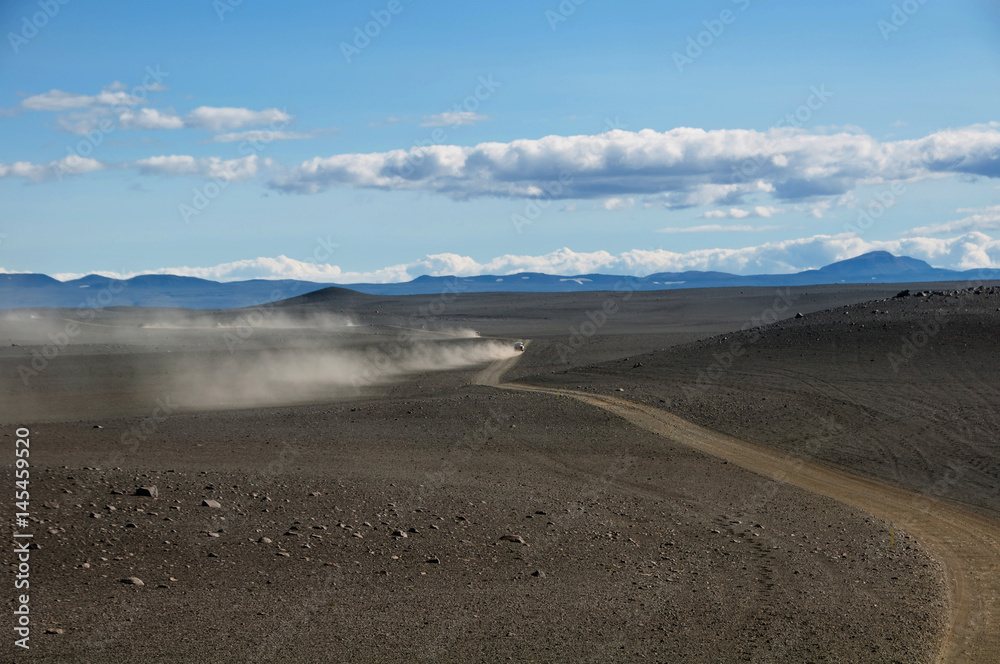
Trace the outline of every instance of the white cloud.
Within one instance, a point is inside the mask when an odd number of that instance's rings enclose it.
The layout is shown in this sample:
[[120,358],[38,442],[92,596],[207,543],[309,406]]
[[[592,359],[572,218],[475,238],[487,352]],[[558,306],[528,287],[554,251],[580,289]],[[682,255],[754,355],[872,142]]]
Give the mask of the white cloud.
[[293,117],[277,108],[270,108],[259,111],[245,108],[204,106],[196,108],[183,117],[171,110],[165,111],[139,107],[147,103],[146,94],[167,89],[161,83],[151,83],[140,88],[145,94],[140,96],[124,92],[125,85],[117,81],[103,88],[97,95],[84,95],[55,89],[25,98],[16,108],[7,110],[6,114],[15,113],[19,110],[45,111],[62,113],[55,121],[60,128],[81,135],[95,130],[103,119],[116,118],[118,128],[125,130],[170,130],[188,128],[216,131],[225,131],[255,126],[286,125]]
[[[294,279],[327,283],[390,283],[410,280],[403,265],[386,268],[370,272],[357,272],[343,271],[338,266],[294,259],[282,255],[275,257],[261,257],[230,262],[208,267],[192,267],[184,266],[134,272],[112,272],[102,271],[95,274],[120,279],[126,279],[144,274],[167,274],[194,277],[219,281],[234,281],[264,278],[271,279]],[[66,273],[52,276],[62,281],[79,278],[86,274]]]
[[615,211],[628,210],[633,207],[635,202],[633,198],[629,197],[624,198],[618,197],[613,197],[604,200],[601,205],[604,210]]
[[44,93],[27,97],[19,104],[19,108],[38,111],[65,111],[97,106],[134,106],[146,103],[144,98],[122,92],[121,84],[116,82],[106,87],[96,95],[83,95],[54,89]]
[[769,218],[777,214],[785,213],[783,209],[771,206],[756,206],[752,209],[732,208],[725,210],[720,209],[708,211],[699,216],[703,218],[711,219],[734,218],[738,219],[752,217]]
[[709,219],[722,218],[743,218],[750,215],[749,211],[737,208],[732,208],[728,210],[714,210],[708,211],[702,214],[701,217]]
[[250,141],[248,142],[267,143],[277,140],[291,140],[312,138],[316,136],[318,132],[296,132],[264,130],[248,130],[248,131],[219,134],[212,138],[210,142],[224,143]]
[[409,122],[410,118],[407,116],[388,116],[385,120],[370,122],[368,125],[369,127],[378,128],[404,122]]
[[987,231],[1000,230],[1000,204],[982,209],[963,208],[958,210],[959,213],[973,213],[968,216],[958,220],[919,227],[910,230],[908,234],[913,235],[932,235],[962,233],[977,231]]
[[669,227],[657,230],[657,232],[670,234],[683,233],[729,232],[763,232],[783,228],[779,226],[762,226],[709,224],[690,227]]
[[148,129],[157,130],[172,130],[184,127],[184,120],[172,112],[164,112],[150,108],[144,108],[133,110],[125,110],[119,114],[118,119],[121,129],[128,130]]
[[230,181],[243,181],[256,176],[261,165],[269,165],[270,161],[260,159],[255,155],[229,160],[223,160],[217,157],[198,158],[188,155],[167,155],[147,158],[131,162],[126,165],[138,170],[143,175],[194,176],[208,178],[219,178]]
[[[825,235],[763,244],[736,249],[702,249],[683,252],[664,250],[633,250],[615,254],[604,251],[578,253],[566,247],[541,256],[503,255],[484,262],[456,254],[429,255],[419,260],[367,272],[346,272],[337,266],[296,260],[282,255],[275,258],[262,257],[207,267],[180,267],[125,274],[99,272],[108,276],[126,278],[140,274],[174,274],[226,281],[256,278],[290,278],[344,284],[364,282],[389,283],[408,281],[420,275],[443,276],[509,275],[524,272],[538,272],[567,276],[593,273],[645,275],[658,272],[681,272],[689,270],[722,271],[740,274],[790,273],[818,267],[873,251],[880,250],[925,260],[934,266],[962,270],[1000,266],[1000,242],[982,233],[970,233],[947,239],[920,237],[886,241],[866,241],[853,234]],[[54,275],[60,279],[76,278],[84,275]]]
[[225,131],[250,126],[255,126],[279,124],[283,125],[291,121],[292,116],[276,108],[254,111],[246,108],[224,107],[211,107],[203,106],[195,109],[185,116],[184,121],[185,127],[215,131]]
[[89,158],[84,158],[73,155],[69,155],[61,159],[44,164],[39,164],[31,162],[15,162],[11,164],[0,164],[0,178],[19,177],[38,182],[59,178],[66,175],[77,175],[102,170],[106,166],[99,161]]
[[435,127],[448,126],[469,125],[490,119],[488,116],[469,111],[451,111],[441,113],[436,115],[424,116],[420,125],[424,127]]
[[920,139],[884,142],[860,133],[821,134],[789,129],[774,129],[769,131],[678,128],[666,132],[613,130],[600,135],[554,136],[472,146],[437,145],[365,154],[346,154],[310,159],[270,182],[273,188],[294,193],[317,193],[337,185],[396,190],[427,190],[459,198],[484,196],[537,197],[560,181],[559,198],[604,198],[637,195],[666,197],[662,202],[672,207],[715,204],[739,204],[745,194],[760,191],[780,200],[809,200],[843,195],[859,185],[958,174],[1000,177],[1000,123],[993,123],[940,131]]

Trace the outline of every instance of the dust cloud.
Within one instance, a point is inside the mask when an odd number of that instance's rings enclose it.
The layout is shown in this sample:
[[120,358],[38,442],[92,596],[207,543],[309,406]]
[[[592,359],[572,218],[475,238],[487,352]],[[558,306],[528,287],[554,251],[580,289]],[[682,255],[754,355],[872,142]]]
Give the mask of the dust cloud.
[[180,358],[169,388],[179,406],[187,408],[226,408],[274,405],[363,395],[417,374],[466,369],[516,355],[511,345],[496,340],[476,340],[420,341],[401,346],[328,349],[254,351],[223,356],[217,355],[199,358]]

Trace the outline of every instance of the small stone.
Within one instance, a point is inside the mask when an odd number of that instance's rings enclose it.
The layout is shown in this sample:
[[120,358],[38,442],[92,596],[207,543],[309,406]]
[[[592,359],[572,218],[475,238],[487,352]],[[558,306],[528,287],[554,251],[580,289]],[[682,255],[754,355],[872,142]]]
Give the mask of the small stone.
[[435,564],[439,564],[440,562],[439,558],[433,557],[426,560],[427,563]]
[[150,497],[156,499],[158,496],[158,487],[151,485],[149,486],[143,486],[136,489],[134,495],[139,496],[143,496]]
[[272,542],[271,538],[265,537],[261,537],[258,541],[259,543],[266,544],[271,544]]
[[406,538],[408,537],[407,533],[400,530],[395,530],[392,534],[393,537]]
[[518,535],[505,535],[500,538],[500,541],[504,541],[522,544],[526,543],[522,537]]
[[801,312],[797,312],[799,313],[796,313],[795,318],[798,319],[804,318],[804,316]]
[[280,551],[275,554],[278,556],[286,557],[290,557],[291,553],[284,551]]
[[46,635],[47,634],[63,634],[64,630],[61,628],[49,628],[45,630]]
[[84,569],[90,569],[91,565],[87,562],[83,562],[80,567]]
[[206,499],[202,501],[202,506],[206,507],[215,508],[221,508],[221,504],[217,501],[212,499]]
[[220,557],[216,554],[212,552],[211,552],[207,554],[207,557],[212,558],[216,558]]
[[531,575],[531,576],[539,578],[546,578],[546,576],[545,572],[540,570],[535,570]]
[[143,581],[137,577],[129,577],[121,580],[122,584],[133,585],[141,587],[145,585]]

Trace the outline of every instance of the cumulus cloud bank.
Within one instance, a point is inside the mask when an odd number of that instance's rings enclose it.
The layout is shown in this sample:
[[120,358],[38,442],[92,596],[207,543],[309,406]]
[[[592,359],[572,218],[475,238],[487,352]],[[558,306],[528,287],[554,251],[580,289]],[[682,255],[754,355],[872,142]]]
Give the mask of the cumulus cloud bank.
[[8,112],[27,111],[45,111],[63,113],[56,120],[57,125],[64,130],[80,135],[95,131],[103,122],[111,120],[122,130],[172,130],[185,128],[212,131],[228,131],[249,127],[270,125],[275,129],[282,127],[292,120],[292,116],[276,107],[258,111],[239,107],[221,107],[201,106],[182,116],[171,110],[162,110],[146,107],[148,93],[165,90],[166,86],[158,82],[145,83],[129,92],[124,91],[126,86],[119,82],[112,83],[93,96],[55,89],[28,97]]
[[979,231],[983,232],[988,231],[1000,230],[1000,204],[980,210],[965,208],[957,210],[961,213],[972,213],[962,219],[914,228],[908,233],[912,235],[930,235],[964,233]]
[[[854,234],[820,235],[790,240],[771,242],[736,249],[718,248],[676,252],[665,249],[633,250],[615,254],[606,251],[578,252],[565,248],[542,255],[505,255],[481,262],[470,257],[451,253],[428,255],[421,259],[368,272],[346,272],[338,266],[280,256],[275,258],[263,257],[205,267],[178,267],[126,274],[103,272],[99,274],[123,279],[142,274],[173,274],[225,281],[258,278],[287,278],[329,283],[390,283],[408,281],[420,275],[443,276],[509,275],[521,272],[539,272],[566,276],[596,273],[643,275],[659,272],[680,272],[688,270],[716,270],[740,274],[789,273],[814,268],[872,251],[880,250],[922,259],[937,267],[963,270],[1000,266],[1000,242],[981,232],[970,232],[950,238],[910,237],[895,240],[867,241]],[[59,279],[79,278],[82,274],[54,275]]]
[[951,174],[1000,177],[1000,123],[993,123],[939,131],[919,139],[882,142],[865,134],[853,132],[822,134],[793,129],[751,130],[711,130],[679,128],[664,132],[613,130],[600,135],[553,136],[471,146],[433,145],[375,153],[315,157],[273,178],[269,185],[288,193],[313,194],[338,186],[392,190],[425,190],[461,199],[484,196],[531,198],[620,198],[632,195],[648,196],[647,203],[672,207],[713,204],[738,204],[749,193],[769,193],[778,199],[797,200],[844,194],[861,184],[918,179]]

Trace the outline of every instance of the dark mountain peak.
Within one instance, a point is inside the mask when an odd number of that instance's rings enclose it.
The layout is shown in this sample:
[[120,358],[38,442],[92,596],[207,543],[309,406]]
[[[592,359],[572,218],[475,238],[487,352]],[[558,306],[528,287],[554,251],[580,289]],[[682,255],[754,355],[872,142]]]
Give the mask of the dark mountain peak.
[[859,276],[899,275],[909,273],[925,273],[935,271],[933,267],[924,261],[905,256],[897,256],[885,251],[873,251],[848,259],[836,262],[819,269],[819,272],[826,274],[849,274]]
[[4,287],[19,287],[24,288],[61,285],[61,282],[47,275],[34,273],[13,273],[9,274],[0,274],[0,284]]
[[[481,275],[464,277],[423,275],[405,283],[359,283],[334,286],[306,281],[257,279],[224,283],[176,275],[142,275],[126,280],[122,288],[103,290],[110,280],[93,274],[73,281],[61,282],[43,274],[0,274],[0,309],[20,307],[61,307],[120,306],[182,307],[199,309],[248,307],[279,300],[295,305],[347,307],[371,304],[372,296],[431,295],[452,292],[475,293],[531,293],[679,289],[725,287],[774,287],[845,283],[891,283],[902,284],[1000,279],[1000,270],[993,269],[964,272],[935,268],[924,261],[883,251],[874,251],[816,269],[790,274],[739,275],[713,271],[661,272],[642,277],[594,273],[570,276],[528,272],[505,275]],[[114,297],[98,299],[93,293],[99,290]]]

